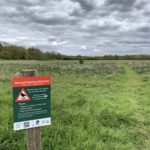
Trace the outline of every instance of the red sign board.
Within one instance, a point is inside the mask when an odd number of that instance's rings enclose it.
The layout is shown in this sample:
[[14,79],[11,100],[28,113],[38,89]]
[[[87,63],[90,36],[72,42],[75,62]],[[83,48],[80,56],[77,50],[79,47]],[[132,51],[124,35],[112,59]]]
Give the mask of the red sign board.
[[34,76],[32,77],[14,77],[12,81],[12,86],[15,87],[20,87],[33,86],[48,85],[52,84],[51,83],[51,76]]

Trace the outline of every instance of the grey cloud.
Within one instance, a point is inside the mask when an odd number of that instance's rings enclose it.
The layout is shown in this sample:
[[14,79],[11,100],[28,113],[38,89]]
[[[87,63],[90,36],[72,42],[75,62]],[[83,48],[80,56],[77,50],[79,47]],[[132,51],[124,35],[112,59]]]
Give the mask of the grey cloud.
[[125,7],[129,7],[134,5],[136,1],[137,0],[106,0],[105,3],[107,5],[120,5]]
[[150,47],[150,41],[140,40],[141,41],[132,40],[134,41],[129,40],[131,41],[127,40],[123,40],[125,41],[119,41],[119,43],[123,44],[127,44],[131,45],[129,44],[134,45],[149,45]]
[[100,34],[101,34],[105,32],[113,32],[119,29],[121,27],[117,25],[111,25],[107,24],[101,25],[99,26],[95,24],[96,25],[91,25],[84,29],[81,29],[81,31],[86,32],[88,32],[92,34],[92,33],[95,34],[93,33]]
[[57,16],[49,16],[43,17],[39,15],[37,16],[32,16],[32,21],[36,21],[34,22],[46,25],[61,25],[69,23],[72,23],[73,20],[69,19],[65,17]]
[[[76,23],[79,20],[75,18],[67,16],[67,14],[65,15],[60,14],[62,13],[53,13],[46,14],[45,10],[41,8],[41,10],[39,5],[38,7],[36,6],[28,8],[26,5],[16,5],[16,7],[11,7],[14,9],[4,9],[4,13],[3,11],[0,16],[4,16],[8,18],[8,19],[14,23],[17,22],[17,23],[19,22],[21,23],[25,18],[26,22],[31,23],[33,22],[45,25],[61,25],[68,24],[72,25]],[[37,7],[37,9],[35,8]]]
[[[0,41],[12,42],[15,44],[26,46],[36,46],[44,50],[56,51],[65,54],[77,55],[81,54],[88,55],[120,54],[129,54],[150,53],[149,48],[150,44],[150,35],[149,10],[150,0],[107,0],[103,3],[99,3],[102,1],[96,0],[93,1],[89,0],[46,0],[42,1],[38,0],[25,0],[27,1],[19,0],[1,0],[0,3],[1,7],[0,12]],[[82,46],[86,46],[86,50],[81,50]]]
[[143,9],[147,4],[147,2],[143,0],[139,0],[141,1],[137,1],[135,4],[135,8],[139,10]]
[[85,14],[85,12],[80,8],[75,8],[70,14],[70,16],[83,17]]
[[105,2],[105,6],[108,7],[110,8],[108,9],[115,11],[124,12],[131,11],[135,4],[137,0],[106,0]]
[[86,11],[90,11],[94,9],[95,7],[95,1],[93,0],[94,1],[88,0],[73,0],[71,1],[79,3],[82,8]]
[[7,5],[8,4],[12,6],[16,6],[19,5],[31,7],[36,5],[40,5],[45,2],[47,1],[45,0],[42,1],[38,0],[33,0],[35,1],[31,0],[18,0],[20,1],[16,0],[2,0],[2,3]]
[[146,27],[142,27],[138,28],[138,31],[145,33],[146,33],[150,34],[150,27],[148,26],[144,26]]
[[149,17],[150,15],[150,11],[148,10],[149,11],[145,11],[144,10],[143,15]]

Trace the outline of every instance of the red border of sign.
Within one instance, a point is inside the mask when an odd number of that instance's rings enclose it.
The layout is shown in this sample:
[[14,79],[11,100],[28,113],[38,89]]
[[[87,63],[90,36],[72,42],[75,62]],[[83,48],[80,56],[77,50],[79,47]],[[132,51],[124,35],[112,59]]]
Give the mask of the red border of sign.
[[35,86],[50,85],[51,83],[52,77],[50,76],[35,76],[31,77],[14,77],[12,80],[12,86],[15,87],[22,87],[31,86]]
[[[22,88],[17,97],[16,102],[24,102],[32,100],[31,99],[24,88]],[[20,95],[23,90],[26,94],[28,98],[28,100],[18,100]]]

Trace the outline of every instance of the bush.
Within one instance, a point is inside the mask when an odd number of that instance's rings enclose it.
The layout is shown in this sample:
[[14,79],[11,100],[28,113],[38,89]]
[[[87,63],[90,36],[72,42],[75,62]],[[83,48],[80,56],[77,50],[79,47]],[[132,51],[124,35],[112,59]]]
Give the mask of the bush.
[[79,64],[83,64],[84,63],[83,59],[80,59],[79,62]]

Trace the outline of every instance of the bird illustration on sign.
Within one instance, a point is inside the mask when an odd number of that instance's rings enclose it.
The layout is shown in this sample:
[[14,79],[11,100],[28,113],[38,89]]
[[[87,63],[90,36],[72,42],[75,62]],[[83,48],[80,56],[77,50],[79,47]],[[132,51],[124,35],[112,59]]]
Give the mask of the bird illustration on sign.
[[27,93],[23,87],[17,97],[16,102],[21,102],[30,101],[31,99]]

